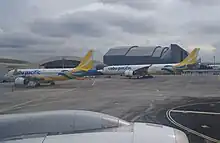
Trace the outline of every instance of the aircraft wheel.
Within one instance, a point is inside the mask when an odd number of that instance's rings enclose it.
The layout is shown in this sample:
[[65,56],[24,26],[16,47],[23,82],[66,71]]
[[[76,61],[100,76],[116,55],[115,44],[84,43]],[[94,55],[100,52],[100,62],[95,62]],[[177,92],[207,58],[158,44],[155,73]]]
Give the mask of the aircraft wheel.
[[50,85],[55,85],[55,82],[50,82]]
[[40,83],[38,82],[37,81],[35,87],[38,86],[40,86]]
[[38,83],[34,81],[30,81],[27,83],[27,87],[36,87]]

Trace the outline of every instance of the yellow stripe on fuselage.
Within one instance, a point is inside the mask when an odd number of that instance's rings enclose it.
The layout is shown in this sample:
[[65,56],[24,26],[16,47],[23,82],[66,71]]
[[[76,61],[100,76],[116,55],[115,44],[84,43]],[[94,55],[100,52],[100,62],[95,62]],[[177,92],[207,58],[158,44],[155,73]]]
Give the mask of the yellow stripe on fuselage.
[[53,76],[49,77],[46,78],[49,78],[54,81],[61,81],[68,80],[68,78],[64,76]]

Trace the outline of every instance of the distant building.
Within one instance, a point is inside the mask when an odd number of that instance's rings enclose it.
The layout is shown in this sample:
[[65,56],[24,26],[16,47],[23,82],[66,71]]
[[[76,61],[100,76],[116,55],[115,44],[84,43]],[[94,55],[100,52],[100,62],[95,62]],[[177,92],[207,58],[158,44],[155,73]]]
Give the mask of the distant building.
[[25,61],[14,59],[4,58],[0,58],[0,67],[4,67],[4,69],[9,70],[17,68],[37,68],[38,66],[38,64],[36,64]]
[[[39,62],[39,66],[42,68],[74,68],[74,67],[78,66],[78,63],[79,65],[81,59],[80,57],[72,56],[55,56],[57,57],[52,57],[41,61]],[[94,61],[94,69],[96,66],[97,65],[102,63],[98,61]]]
[[152,47],[148,47],[130,46],[132,47],[127,46],[119,47],[110,49],[104,56],[103,59],[104,64],[109,65],[121,65],[128,64],[126,65],[137,64],[157,64],[176,63],[181,62],[182,60],[188,56],[188,52],[186,51],[176,44],[171,44],[170,47],[164,47],[158,46]]

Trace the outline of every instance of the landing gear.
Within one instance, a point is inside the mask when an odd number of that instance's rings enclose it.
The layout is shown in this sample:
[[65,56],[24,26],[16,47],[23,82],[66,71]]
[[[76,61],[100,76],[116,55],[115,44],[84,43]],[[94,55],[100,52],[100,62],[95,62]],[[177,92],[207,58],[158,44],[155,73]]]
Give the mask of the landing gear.
[[40,86],[40,83],[37,81],[30,81],[27,83],[27,87],[35,87]]
[[38,82],[36,82],[36,86],[40,86],[40,83]]
[[49,85],[55,85],[55,82],[53,81],[49,83],[51,84]]

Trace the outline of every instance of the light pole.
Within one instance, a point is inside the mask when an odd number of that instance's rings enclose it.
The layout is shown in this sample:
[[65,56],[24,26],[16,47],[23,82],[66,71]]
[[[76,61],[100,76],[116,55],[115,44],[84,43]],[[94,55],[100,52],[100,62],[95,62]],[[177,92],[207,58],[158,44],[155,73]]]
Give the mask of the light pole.
[[213,56],[213,64],[215,68],[215,56]]
[[65,60],[63,56],[62,59],[62,68],[66,67],[64,66],[65,62],[64,64],[65,61],[63,60]]
[[215,69],[215,65],[216,63],[215,58],[216,48],[214,47],[212,48],[213,56],[213,63]]

